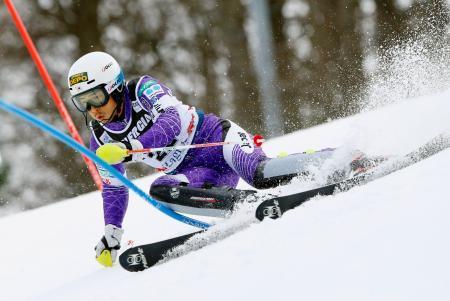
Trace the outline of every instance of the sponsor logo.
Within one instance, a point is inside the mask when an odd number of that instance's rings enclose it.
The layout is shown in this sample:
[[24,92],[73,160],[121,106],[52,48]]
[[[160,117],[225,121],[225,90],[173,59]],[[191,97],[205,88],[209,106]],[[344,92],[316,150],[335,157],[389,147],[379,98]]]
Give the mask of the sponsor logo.
[[250,143],[250,140],[247,134],[243,132],[238,132],[238,134],[242,142],[241,145],[240,143],[241,148],[248,148],[252,149],[252,147]]
[[154,80],[150,80],[146,82],[139,88],[138,95],[139,96],[141,96],[144,91],[152,85],[156,83],[156,81]]
[[138,112],[142,111],[142,107],[141,106],[138,102],[139,101],[132,101],[133,110],[136,112]]
[[157,113],[163,113],[164,111],[164,110],[161,104],[156,104],[154,105],[154,109],[155,109]]
[[274,200],[273,203],[274,204],[270,206],[266,206],[263,211],[263,215],[268,217],[273,218],[281,217],[283,215],[279,206],[279,202],[276,200]]
[[105,86],[105,90],[109,93],[110,93],[122,83],[124,79],[122,71],[111,84],[111,82]]
[[105,132],[101,135],[99,140],[103,142],[104,143],[108,143],[114,140]]
[[102,68],[102,72],[104,72],[114,64],[111,62],[109,63],[105,66]]
[[83,82],[87,82],[89,80],[87,72],[83,72],[81,73],[75,74],[71,76],[70,76],[69,80],[70,84],[70,88],[71,87],[76,84]]
[[[187,149],[182,151],[177,149],[176,149],[171,155],[170,159],[164,163],[164,165],[167,169],[168,168],[172,167],[175,163],[179,162],[184,158],[183,154],[187,152]],[[160,162],[161,161],[169,154],[167,152],[163,152],[159,154],[158,154],[157,158]]]
[[138,251],[140,255],[140,257],[142,261],[142,263],[145,268],[149,268],[148,264],[147,263],[146,256],[145,258],[144,252],[142,248],[138,248]]
[[189,125],[187,129],[187,133],[190,135],[193,131],[195,127],[195,119],[194,114],[191,114],[191,119]]
[[130,254],[127,258],[127,263],[131,266],[133,266],[141,264],[142,260],[140,254]]
[[170,190],[170,195],[173,199],[177,199],[180,195],[180,190],[176,187],[172,187]]
[[130,141],[132,139],[136,139],[146,130],[149,125],[151,126],[152,124],[150,115],[146,114],[140,118],[136,123],[136,127],[135,125],[128,133],[126,139],[126,141]]
[[189,199],[196,201],[208,202],[212,203],[219,202],[219,201],[213,198],[209,197],[199,197],[193,196]]
[[113,91],[120,83],[119,80],[117,80],[110,86],[106,86],[106,88],[108,92],[109,93]]
[[165,93],[161,85],[157,84],[153,84],[143,91],[143,93],[151,103],[152,104],[154,104],[159,98],[158,96],[162,95],[166,94]]
[[145,268],[149,268],[148,265],[144,252],[142,248],[138,248],[138,253],[132,254],[130,254],[127,258],[127,262],[130,266],[134,266],[142,264]]

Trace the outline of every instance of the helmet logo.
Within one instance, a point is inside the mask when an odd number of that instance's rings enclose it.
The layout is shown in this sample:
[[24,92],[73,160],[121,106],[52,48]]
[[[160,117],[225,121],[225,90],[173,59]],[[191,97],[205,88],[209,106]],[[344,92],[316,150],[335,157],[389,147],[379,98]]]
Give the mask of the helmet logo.
[[105,90],[106,90],[108,94],[112,92],[121,85],[124,81],[124,76],[122,72],[120,72],[118,76],[114,79],[116,80],[110,82],[105,86]]
[[111,62],[109,63],[105,66],[102,68],[102,72],[105,72],[108,68],[112,66],[114,64]]
[[70,88],[71,87],[76,84],[83,82],[87,82],[88,81],[88,77],[87,72],[83,72],[81,73],[75,74],[71,76],[70,76],[69,80],[70,84]]

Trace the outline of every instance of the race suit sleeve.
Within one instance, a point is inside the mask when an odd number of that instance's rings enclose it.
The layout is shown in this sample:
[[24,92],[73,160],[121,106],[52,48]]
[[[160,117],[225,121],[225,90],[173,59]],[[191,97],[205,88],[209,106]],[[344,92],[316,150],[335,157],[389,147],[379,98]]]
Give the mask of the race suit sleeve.
[[[103,203],[104,219],[105,225],[112,224],[120,228],[122,227],[122,223],[127,209],[129,196],[127,187],[123,185],[120,181],[101,166],[97,165],[97,168],[102,179],[103,185],[103,189],[102,193]],[[90,148],[94,153],[99,146],[94,137],[92,135],[90,142]],[[123,163],[112,165],[112,166],[125,176],[125,167]]]
[[181,131],[181,118],[175,106],[179,101],[173,96],[171,91],[164,85],[160,82],[150,77],[145,76],[140,85],[138,95],[137,95],[144,109],[153,114],[154,118],[152,127],[138,138],[144,148],[161,147],[169,145]]
[[176,136],[180,134],[181,128],[181,121],[178,113],[176,109],[172,107],[168,107],[163,113],[159,115],[152,127],[146,132],[141,135],[138,139],[141,143],[144,149],[145,148],[163,147],[170,144],[174,140]]

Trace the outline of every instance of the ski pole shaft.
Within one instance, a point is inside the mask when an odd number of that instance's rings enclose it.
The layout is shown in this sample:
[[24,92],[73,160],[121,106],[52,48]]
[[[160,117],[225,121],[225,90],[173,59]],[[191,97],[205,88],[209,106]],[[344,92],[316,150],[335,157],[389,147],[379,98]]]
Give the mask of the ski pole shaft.
[[232,144],[238,144],[234,142],[214,142],[212,143],[195,144],[189,145],[169,146],[170,147],[149,148],[134,150],[128,150],[129,155],[130,154],[135,153],[146,153],[162,151],[171,151],[177,149],[187,149],[200,148],[211,147],[227,145]]
[[[228,145],[233,144],[239,144],[241,143],[234,142],[224,141],[226,142],[221,142],[203,143],[201,144],[183,145],[165,147],[153,148],[149,148],[134,150],[128,150],[128,154],[139,153],[146,153],[162,151],[171,151],[177,149],[186,149],[201,148],[212,147]],[[260,135],[254,135],[253,140],[254,144],[259,147],[265,141],[263,137]]]

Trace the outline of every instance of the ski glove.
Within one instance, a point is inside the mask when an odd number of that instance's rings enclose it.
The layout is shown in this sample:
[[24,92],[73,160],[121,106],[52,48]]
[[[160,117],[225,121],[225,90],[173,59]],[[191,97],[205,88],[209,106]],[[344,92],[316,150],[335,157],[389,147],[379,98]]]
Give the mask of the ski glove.
[[111,224],[105,225],[105,234],[95,248],[96,254],[96,260],[101,264],[106,267],[112,267],[117,257],[117,252],[120,248],[120,243],[124,230]]
[[139,140],[134,139],[129,142],[121,142],[107,143],[99,147],[96,151],[97,156],[98,156],[109,164],[113,165],[118,163],[130,161],[130,160],[137,161],[138,154],[134,154],[132,157],[129,153],[128,155],[128,150],[133,150],[142,149],[143,147]]

